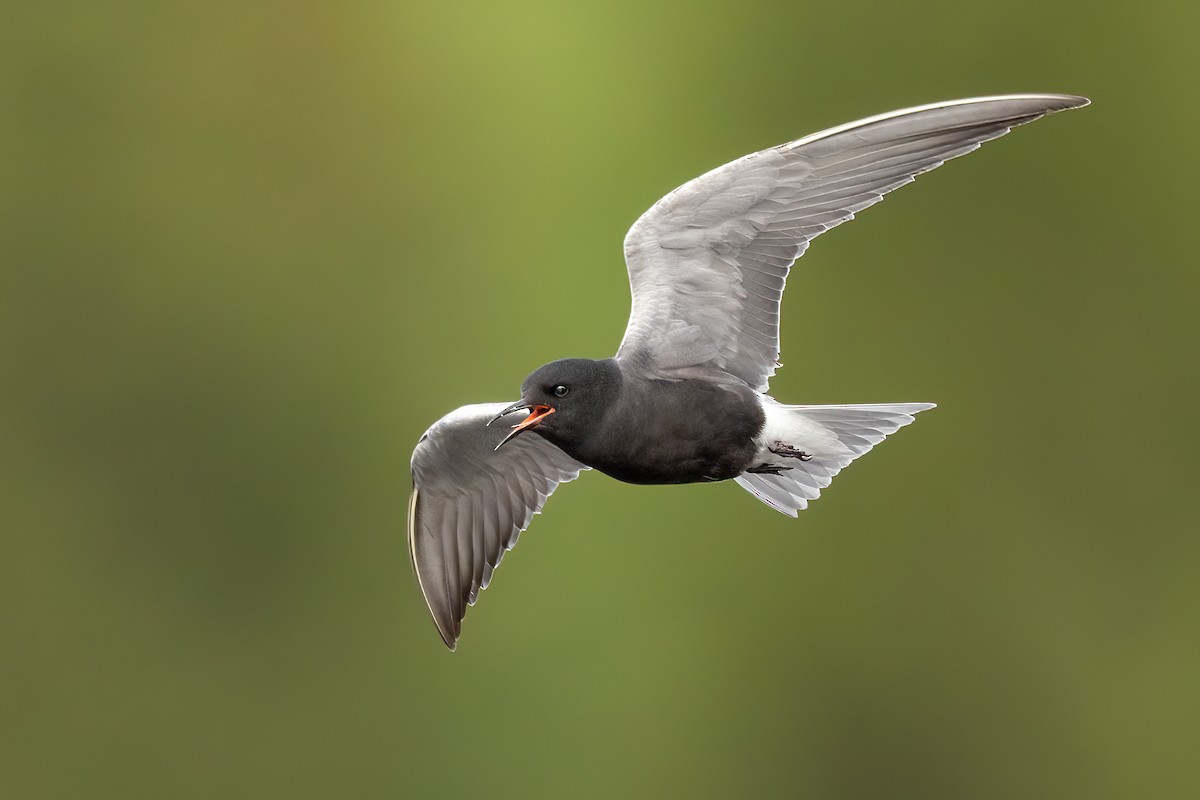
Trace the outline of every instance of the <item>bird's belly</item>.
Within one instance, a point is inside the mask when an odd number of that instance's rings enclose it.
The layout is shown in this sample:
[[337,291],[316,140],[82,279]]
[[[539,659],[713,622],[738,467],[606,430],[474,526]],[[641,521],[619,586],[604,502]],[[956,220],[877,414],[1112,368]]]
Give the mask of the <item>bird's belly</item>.
[[662,425],[655,426],[652,434],[646,431],[626,430],[623,437],[610,440],[607,446],[596,452],[580,453],[577,458],[592,467],[618,480],[636,484],[676,484],[727,480],[738,476],[755,462],[757,421],[732,431],[726,425],[703,425],[692,419],[680,429]]
[[649,485],[664,484],[678,484],[719,481],[731,479],[742,473],[750,461],[744,466],[732,466],[726,461],[706,459],[677,460],[660,460],[653,462],[592,464],[594,468],[618,480],[633,484]]

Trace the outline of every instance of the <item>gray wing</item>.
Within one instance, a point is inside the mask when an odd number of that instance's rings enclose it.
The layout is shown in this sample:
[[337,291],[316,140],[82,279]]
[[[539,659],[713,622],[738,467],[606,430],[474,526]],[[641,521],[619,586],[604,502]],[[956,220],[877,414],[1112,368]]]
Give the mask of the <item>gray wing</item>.
[[466,405],[441,418],[422,437],[412,455],[413,489],[409,504],[408,539],[410,554],[420,587],[443,641],[454,650],[467,605],[475,604],[479,590],[486,587],[496,566],[560,482],[571,481],[587,468],[533,432],[517,436],[498,451],[494,449],[523,414],[515,411],[489,427],[486,423],[507,404]]
[[846,221],[918,175],[1046,114],[1089,104],[1087,98],[1065,95],[1014,95],[960,100],[907,109],[850,123],[744,157],[718,168],[672,191],[638,219],[627,235],[624,246],[632,293],[631,317],[617,356],[624,364],[663,374],[693,369],[732,375],[762,393],[778,365],[780,300],[789,268],[816,236]]

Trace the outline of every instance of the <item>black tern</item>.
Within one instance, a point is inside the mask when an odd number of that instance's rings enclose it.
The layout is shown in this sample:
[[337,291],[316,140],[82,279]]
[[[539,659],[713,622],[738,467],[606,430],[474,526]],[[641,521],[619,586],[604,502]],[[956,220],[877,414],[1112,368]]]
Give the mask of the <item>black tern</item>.
[[413,485],[408,514],[408,544],[419,585],[442,639],[454,650],[467,605],[473,605],[500,561],[558,485],[592,467],[618,480],[642,485],[734,480],[768,506],[795,518],[843,468],[934,404],[784,405],[765,394],[778,365],[780,301],[790,267],[816,236],[842,223],[914,178],[1046,114],[1089,105],[1084,96],[1026,94],[956,100],[901,110],[849,123],[744,157],[710,171],[667,194],[635,222],[623,242],[633,301],[627,329],[615,357],[599,360],[568,358],[544,365],[525,378],[517,402],[463,406],[437,421],[419,440],[411,460]]

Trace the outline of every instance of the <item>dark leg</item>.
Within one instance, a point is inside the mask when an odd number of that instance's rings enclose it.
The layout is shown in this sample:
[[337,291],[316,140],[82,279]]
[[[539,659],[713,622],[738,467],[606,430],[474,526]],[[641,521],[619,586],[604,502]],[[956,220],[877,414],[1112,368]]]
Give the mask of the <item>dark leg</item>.
[[792,469],[791,467],[779,465],[774,465],[765,463],[750,468],[746,470],[747,473],[758,474],[763,474],[778,475],[785,471]]

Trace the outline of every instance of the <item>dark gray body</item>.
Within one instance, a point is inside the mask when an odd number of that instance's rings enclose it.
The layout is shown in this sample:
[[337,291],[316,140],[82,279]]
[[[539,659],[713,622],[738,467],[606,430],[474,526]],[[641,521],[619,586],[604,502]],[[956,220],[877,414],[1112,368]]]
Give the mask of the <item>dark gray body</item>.
[[766,422],[757,393],[744,384],[700,379],[662,379],[633,374],[615,360],[592,361],[572,359],[550,365],[531,375],[524,388],[526,398],[535,398],[561,381],[573,384],[572,403],[546,396],[545,403],[556,406],[556,412],[532,429],[575,459],[621,481],[638,484],[675,484],[733,479],[751,467],[757,450],[755,441]]

